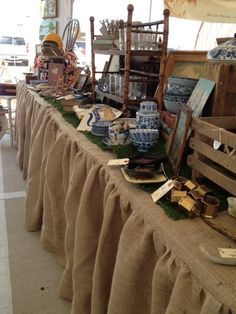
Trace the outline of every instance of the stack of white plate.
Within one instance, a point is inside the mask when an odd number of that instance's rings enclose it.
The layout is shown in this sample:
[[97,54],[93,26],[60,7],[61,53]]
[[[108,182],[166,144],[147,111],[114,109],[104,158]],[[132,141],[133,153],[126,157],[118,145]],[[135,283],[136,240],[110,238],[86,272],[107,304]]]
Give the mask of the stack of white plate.
[[111,121],[98,120],[98,121],[93,122],[91,129],[91,133],[94,135],[104,137],[108,136],[108,128],[111,123]]

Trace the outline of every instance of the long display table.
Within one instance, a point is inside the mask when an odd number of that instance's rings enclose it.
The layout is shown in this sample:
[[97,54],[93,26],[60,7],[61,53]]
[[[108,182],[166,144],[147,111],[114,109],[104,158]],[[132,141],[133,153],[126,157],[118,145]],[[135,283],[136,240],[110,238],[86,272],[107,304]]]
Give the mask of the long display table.
[[[225,266],[213,263],[201,253],[200,243],[209,248],[236,246],[233,242],[211,229],[198,218],[174,221],[167,217],[161,208],[152,202],[151,195],[125,181],[119,168],[107,166],[108,160],[115,157],[110,153],[102,151],[71,126],[65,122],[59,112],[51,106],[23,83],[19,83],[17,87],[16,138],[18,150],[17,160],[27,182],[27,192],[25,206],[25,225],[28,231],[41,230],[41,243],[42,247],[55,253],[56,258],[63,268],[59,289],[60,296],[72,301],[72,314],[97,314],[108,313],[112,314],[207,313],[236,313],[236,266]],[[225,213],[221,213],[216,221],[228,228],[235,229],[236,221]]]

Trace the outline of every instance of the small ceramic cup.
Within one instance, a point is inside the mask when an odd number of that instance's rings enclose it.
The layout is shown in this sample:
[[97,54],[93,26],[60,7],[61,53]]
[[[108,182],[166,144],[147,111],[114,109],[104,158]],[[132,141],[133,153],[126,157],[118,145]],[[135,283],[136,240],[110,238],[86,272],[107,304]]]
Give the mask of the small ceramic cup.
[[228,208],[227,210],[230,215],[236,218],[236,197],[229,197],[227,198],[228,204]]
[[129,143],[130,143],[129,136],[129,127],[123,123],[119,124],[114,123],[110,125],[108,129],[108,134],[112,145],[125,145]]
[[218,209],[220,205],[220,201],[216,197],[208,195],[204,195],[206,196],[202,197],[203,208],[202,215],[206,218],[215,218],[217,215]]

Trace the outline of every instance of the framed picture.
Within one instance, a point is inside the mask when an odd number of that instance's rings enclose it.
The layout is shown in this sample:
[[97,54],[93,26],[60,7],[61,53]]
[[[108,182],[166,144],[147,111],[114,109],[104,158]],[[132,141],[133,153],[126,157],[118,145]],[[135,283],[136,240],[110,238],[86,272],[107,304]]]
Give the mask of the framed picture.
[[204,66],[207,60],[206,58],[207,52],[208,51],[170,51],[167,56],[166,66],[165,71],[165,82],[166,84],[168,78],[170,75],[175,76],[194,78],[198,79],[199,78],[203,76],[204,70]]
[[52,19],[48,19],[46,20],[42,20],[40,25],[39,34],[39,39],[42,41],[45,35],[50,32],[55,33],[57,32],[57,24],[56,20]]
[[[206,57],[208,51],[187,51],[179,50],[181,51],[175,50],[177,51],[169,51],[167,55],[166,62],[164,77],[164,86],[166,86],[169,75],[170,76],[193,78],[198,79],[204,75],[204,66],[207,60]],[[157,100],[162,104],[162,97],[161,93],[157,94]]]
[[53,18],[57,17],[57,0],[41,0],[41,17],[44,19],[51,18]]
[[174,129],[171,136],[169,146],[167,152],[169,160],[171,163],[173,171],[174,176],[178,175],[180,170],[181,163],[187,138],[192,116],[192,110],[188,107],[184,105],[182,105],[178,111],[178,112]]
[[77,90],[80,92],[82,92],[84,87],[85,87],[87,81],[89,77],[89,75],[85,74],[80,74],[80,76],[76,85]]
[[213,81],[202,78],[200,78],[197,83],[187,103],[187,106],[191,109],[193,113],[192,112],[193,117],[197,118],[197,117],[201,116],[204,107],[207,101],[207,100],[211,93],[215,85],[215,82]]

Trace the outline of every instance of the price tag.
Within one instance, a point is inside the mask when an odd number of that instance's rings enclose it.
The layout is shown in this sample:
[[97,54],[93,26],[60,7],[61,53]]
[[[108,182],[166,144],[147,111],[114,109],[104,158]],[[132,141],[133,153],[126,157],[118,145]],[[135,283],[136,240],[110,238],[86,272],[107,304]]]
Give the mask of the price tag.
[[122,159],[113,159],[109,160],[107,165],[111,166],[115,166],[126,165],[129,163],[129,158],[124,158]]
[[220,254],[222,258],[236,258],[236,249],[226,248],[218,248]]
[[151,194],[153,201],[156,202],[168,192],[173,188],[174,184],[174,180],[169,180],[158,189]]
[[219,149],[222,143],[220,141],[214,140],[213,144],[213,148],[216,150]]

